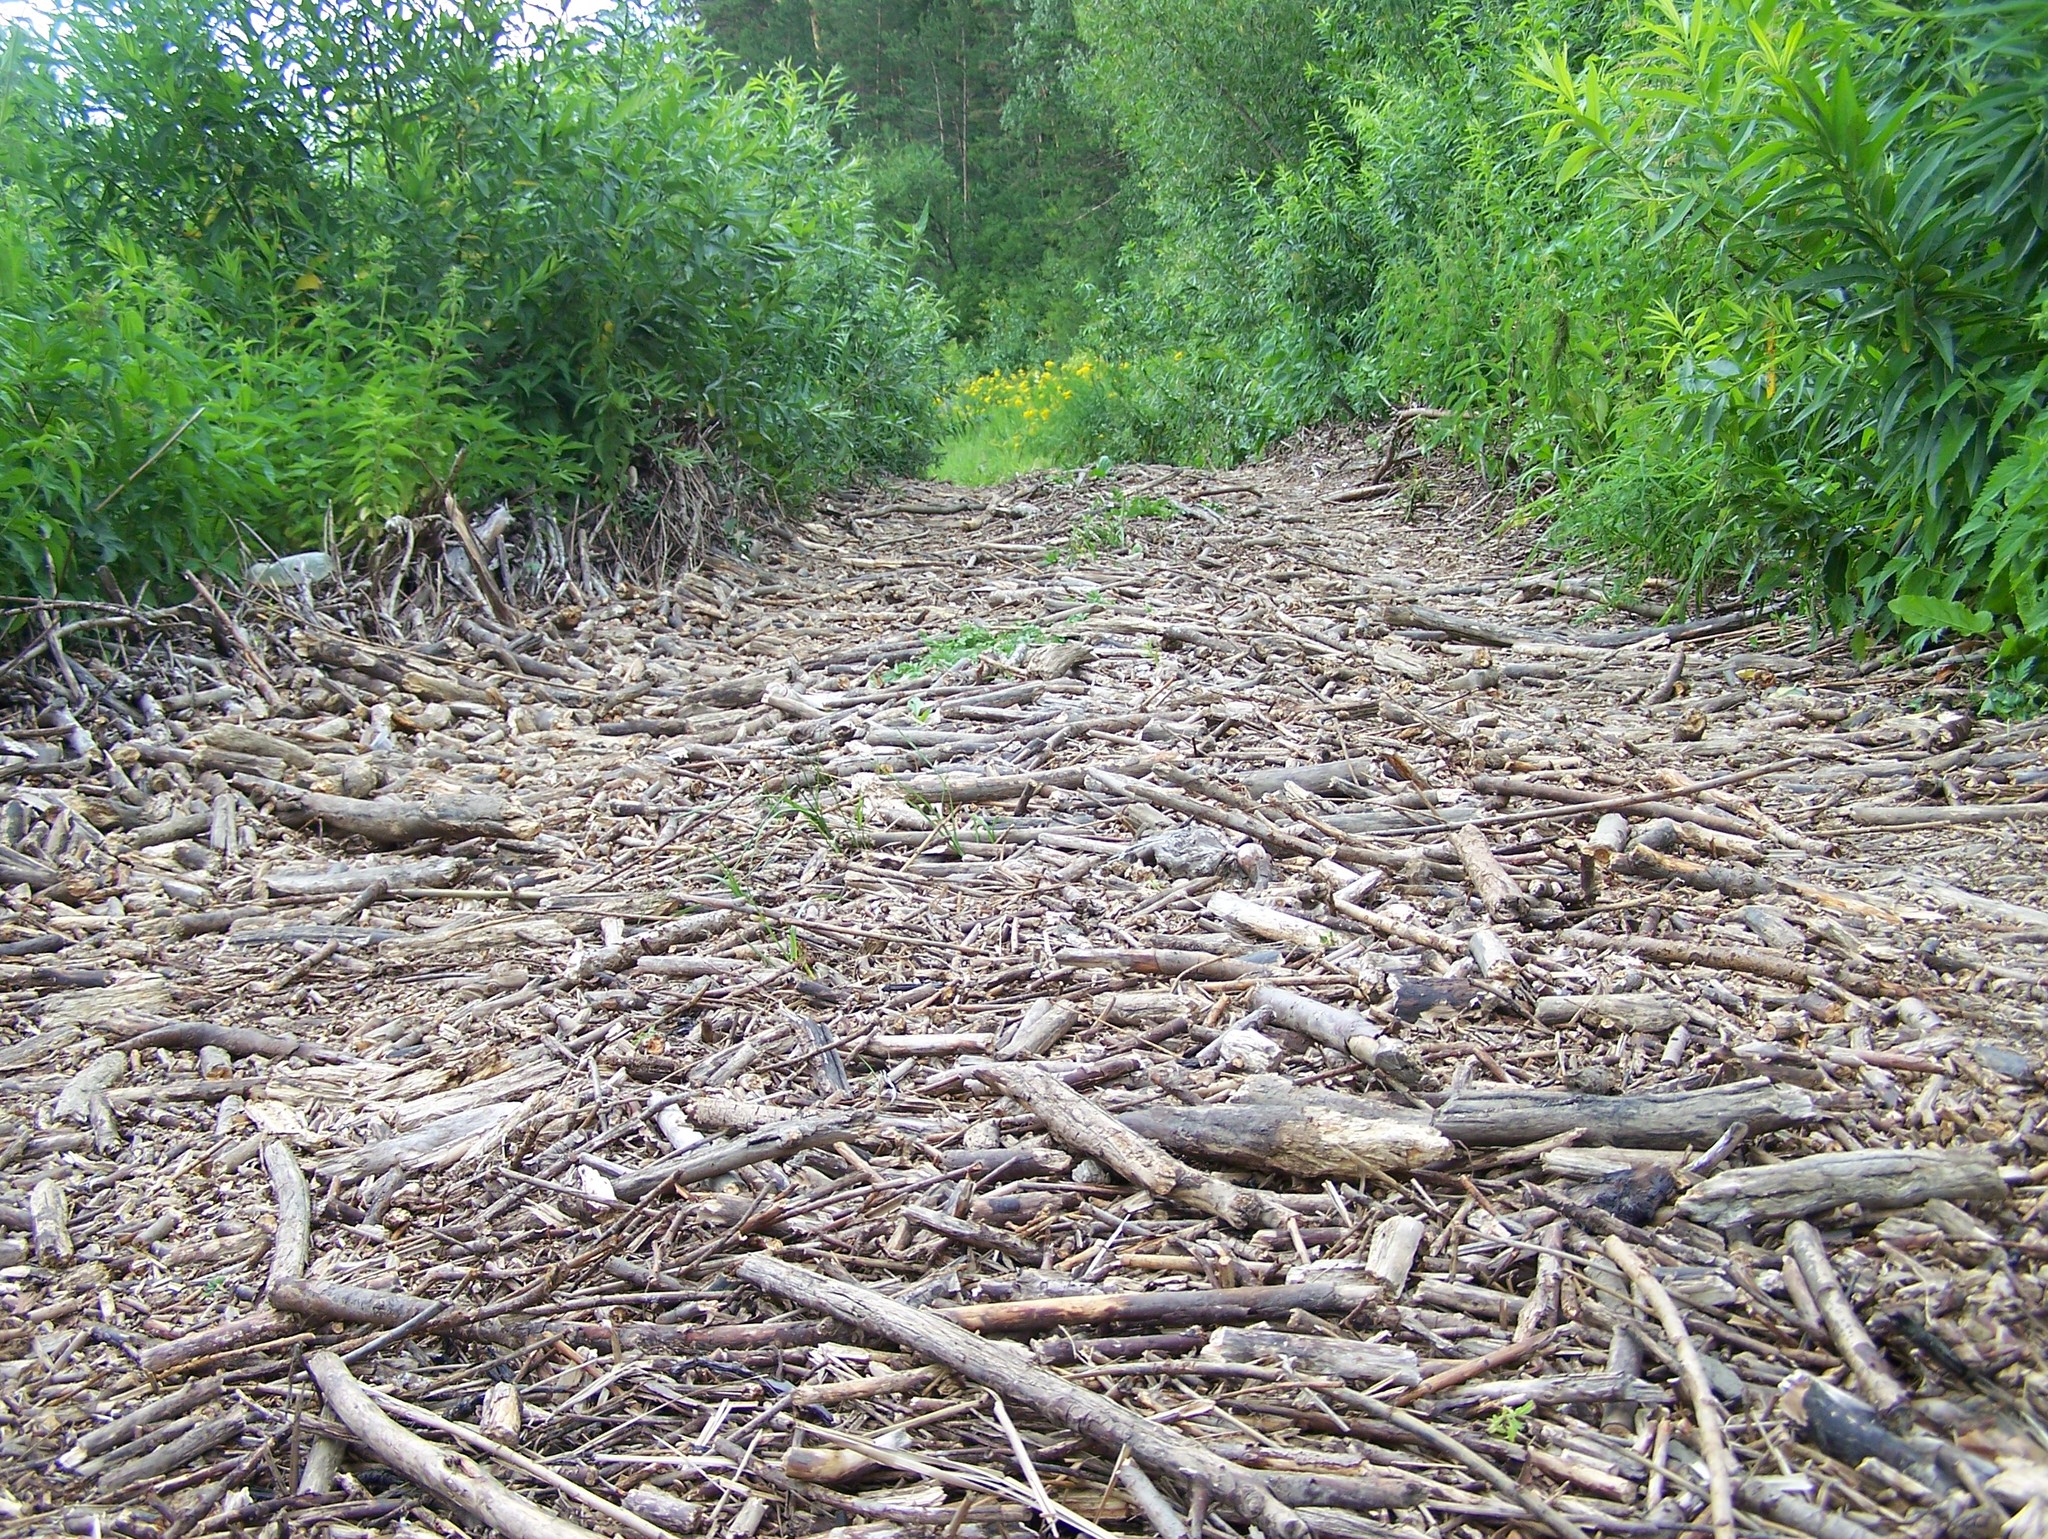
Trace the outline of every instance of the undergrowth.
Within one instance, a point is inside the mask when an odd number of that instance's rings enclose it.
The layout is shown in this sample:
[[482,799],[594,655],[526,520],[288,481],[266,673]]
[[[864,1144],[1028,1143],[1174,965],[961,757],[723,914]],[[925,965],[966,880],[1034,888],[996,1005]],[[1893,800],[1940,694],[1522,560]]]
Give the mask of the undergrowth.
[[[1313,11],[1241,0],[1088,0],[1076,9],[1084,39],[1144,88],[1096,91],[1149,194],[1154,233],[1127,250],[1122,280],[1099,308],[1091,345],[1133,363],[1113,412],[1075,452],[1205,462],[1245,455],[1293,427],[1334,414],[1376,415],[1409,400],[1450,408],[1443,432],[1533,503],[1559,543],[1703,590],[1798,591],[1820,620],[1893,634],[1912,647],[1944,634],[1983,638],[2012,702],[2048,677],[2048,0],[1504,0],[1345,0]],[[1269,55],[1289,38],[1294,86],[1253,97],[1190,37],[1241,35],[1249,19],[1267,24],[1247,70],[1288,78]]]
[[1015,657],[1028,647],[1044,643],[1049,638],[1038,626],[1030,625],[1010,629],[997,633],[971,621],[949,635],[924,637],[924,649],[920,656],[895,665],[883,674],[882,683],[894,683],[942,673],[960,663],[988,656]]
[[1131,522],[1172,520],[1183,513],[1181,505],[1169,498],[1153,495],[1134,495],[1118,490],[1074,519],[1066,539],[1047,549],[1044,559],[1050,564],[1081,560],[1090,555],[1123,551],[1132,544]]
[[42,37],[14,28],[0,49],[0,585],[54,593],[93,580],[159,585],[238,550],[368,535],[452,491],[465,500],[576,495],[600,504],[707,452],[775,498],[867,471],[919,469],[935,432],[942,311],[909,273],[909,247],[876,227],[863,174],[833,143],[842,106],[827,88],[785,72],[739,81],[679,12],[624,7],[580,26],[533,22],[517,0],[285,0],[257,15],[222,0],[79,0]]

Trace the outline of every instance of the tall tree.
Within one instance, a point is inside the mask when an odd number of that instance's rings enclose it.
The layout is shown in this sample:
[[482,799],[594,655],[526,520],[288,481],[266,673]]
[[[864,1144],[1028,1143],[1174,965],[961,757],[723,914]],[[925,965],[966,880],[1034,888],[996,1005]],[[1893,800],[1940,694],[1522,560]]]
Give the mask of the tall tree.
[[703,0],[698,13],[714,39],[756,71],[787,63],[833,75],[854,100],[850,136],[870,165],[883,211],[905,222],[925,222],[932,276],[955,307],[959,334],[1005,362],[1066,344],[1084,318],[1082,287],[1104,279],[1126,234],[1129,206],[1123,157],[1104,122],[1067,88],[1077,41],[1071,0]]

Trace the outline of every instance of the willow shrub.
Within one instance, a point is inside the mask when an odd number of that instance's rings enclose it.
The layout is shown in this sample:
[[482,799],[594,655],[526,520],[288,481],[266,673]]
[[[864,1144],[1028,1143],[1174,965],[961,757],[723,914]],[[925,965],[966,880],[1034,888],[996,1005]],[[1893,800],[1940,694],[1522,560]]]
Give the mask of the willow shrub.
[[1535,73],[1565,181],[1581,180],[1615,225],[1674,253],[1705,254],[1712,281],[1668,284],[1686,299],[1649,309],[1662,353],[1656,387],[1637,408],[1645,435],[1710,455],[1751,541],[1811,578],[1838,619],[1890,618],[1912,632],[2000,633],[2000,660],[2017,680],[2031,681],[2048,642],[2048,481],[2043,474],[2048,358],[2048,4],[2033,0],[1912,7],[1862,3],[1827,9],[1762,0],[1725,0],[1686,11],[1660,0],[1632,56],[1607,66],[1546,54]]
[[790,495],[870,469],[914,469],[934,436],[943,313],[908,273],[907,247],[875,224],[864,174],[832,142],[841,104],[822,86],[784,73],[745,81],[680,17],[624,8],[579,28],[528,24],[514,0],[280,0],[255,12],[218,0],[82,0],[41,40],[16,32],[0,63],[0,583],[52,590],[106,565],[121,579],[161,579],[241,545],[372,530],[451,486],[471,498],[578,490],[605,499],[652,461],[716,442],[774,495]]
[[2048,288],[2048,0],[1516,0],[1335,0],[1299,70],[1315,94],[1315,123],[1282,159],[1204,188],[1157,176],[1160,238],[1134,258],[1100,347],[1122,357],[1186,357],[1153,388],[1187,412],[1137,413],[1155,452],[1240,451],[1317,414],[1419,400],[1453,408],[1452,429],[1497,472],[1541,495],[1558,538],[1706,586],[1801,588],[1829,618],[1913,636],[1982,635],[2014,684],[2048,671]]

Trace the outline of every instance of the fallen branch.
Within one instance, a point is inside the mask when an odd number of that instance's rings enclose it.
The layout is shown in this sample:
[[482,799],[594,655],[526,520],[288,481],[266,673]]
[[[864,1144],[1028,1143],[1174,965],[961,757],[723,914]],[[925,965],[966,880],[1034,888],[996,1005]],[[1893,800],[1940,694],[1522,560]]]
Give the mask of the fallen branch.
[[1310,1529],[1300,1515],[1279,1501],[1254,1473],[1219,1457],[1189,1437],[1036,1365],[1016,1347],[985,1341],[953,1323],[858,1285],[836,1281],[758,1254],[742,1260],[734,1271],[743,1281],[801,1307],[830,1315],[857,1329],[895,1343],[1003,1396],[1113,1452],[1124,1449],[1151,1469],[1193,1488],[1203,1488],[1271,1539],[1305,1539]]
[[1379,1288],[1328,1282],[1213,1289],[1119,1292],[959,1306],[935,1311],[953,1323],[979,1333],[1042,1336],[1070,1330],[1143,1326],[1204,1326],[1237,1325],[1284,1319],[1297,1312],[1341,1317],[1382,1298]]
[[1785,1245],[1836,1345],[1864,1393],[1882,1416],[1893,1416],[1910,1403],[1910,1396],[1884,1363],[1883,1356],[1855,1312],[1840,1284],[1818,1231],[1802,1219],[1786,1226]]
[[502,798],[480,795],[444,796],[415,800],[390,797],[364,799],[317,792],[254,776],[236,775],[235,784],[269,801],[276,816],[289,826],[317,825],[326,833],[358,837],[375,844],[393,846],[433,840],[456,841],[477,837],[509,838],[520,836],[511,821],[510,807]]
[[1867,1209],[1898,1209],[1937,1199],[1995,1201],[2003,1199],[2006,1190],[1994,1154],[1980,1145],[1961,1145],[1940,1149],[1839,1151],[1810,1156],[1774,1165],[1728,1170],[1710,1177],[1679,1198],[1678,1211],[1682,1217],[1711,1226],[1804,1218],[1856,1203]]
[[1733,1499],[1735,1476],[1733,1460],[1723,1433],[1720,1411],[1697,1350],[1678,1307],[1634,1250],[1619,1237],[1610,1236],[1603,1241],[1603,1249],[1656,1315],[1677,1356],[1681,1377],[1693,1409],[1702,1458],[1708,1470],[1710,1519],[1717,1539],[1734,1539]]
[[336,1354],[323,1350],[307,1358],[307,1367],[320,1388],[329,1412],[347,1428],[355,1441],[381,1461],[427,1491],[471,1513],[510,1539],[601,1539],[593,1531],[550,1512],[499,1484],[469,1460],[458,1461],[431,1443],[399,1426],[376,1402]]
[[1271,1211],[1285,1216],[1269,1198],[1189,1167],[1150,1140],[1117,1121],[1036,1064],[1009,1063],[978,1066],[975,1073],[1030,1108],[1056,1140],[1076,1152],[1094,1156],[1154,1196],[1179,1203],[1242,1229],[1256,1227]]

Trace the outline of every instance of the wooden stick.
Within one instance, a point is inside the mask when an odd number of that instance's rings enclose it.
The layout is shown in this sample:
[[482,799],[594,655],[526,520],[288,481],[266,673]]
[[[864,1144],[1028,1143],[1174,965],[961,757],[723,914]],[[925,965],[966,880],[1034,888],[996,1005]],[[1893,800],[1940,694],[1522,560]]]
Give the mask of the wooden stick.
[[1784,1242],[1834,1343],[1855,1376],[1860,1388],[1881,1416],[1892,1417],[1910,1403],[1910,1395],[1888,1369],[1881,1352],[1861,1322],[1840,1283],[1818,1231],[1809,1223],[1801,1219],[1788,1225]]
[[1704,945],[1636,935],[1613,935],[1575,928],[1555,932],[1551,938],[1556,945],[1603,951],[1624,951],[1668,965],[1695,966],[1737,972],[1810,988],[1822,975],[1820,970],[1779,955],[1752,948]]
[[1383,1298],[1378,1287],[1328,1282],[1306,1282],[1293,1284],[1226,1288],[1118,1292],[959,1306],[935,1311],[959,1326],[979,1333],[1045,1335],[1071,1329],[1153,1326],[1238,1325],[1285,1319],[1295,1311],[1340,1317]]
[[1307,1539],[1308,1525],[1297,1513],[1278,1501],[1254,1473],[1221,1458],[1186,1436],[1039,1366],[1015,1347],[986,1341],[931,1312],[905,1305],[863,1286],[828,1279],[766,1256],[744,1258],[734,1270],[739,1279],[798,1306],[830,1315],[859,1330],[899,1344],[1087,1438],[1109,1451],[1127,1448],[1133,1458],[1189,1487],[1206,1487],[1230,1509],[1274,1539]]
[[1870,827],[1907,828],[1985,824],[2005,821],[2048,817],[2048,802],[2019,802],[2003,804],[1921,805],[1853,805],[1843,810],[1851,821]]
[[504,1487],[467,1459],[460,1464],[430,1442],[400,1427],[376,1402],[336,1354],[324,1350],[308,1357],[307,1367],[320,1388],[328,1410],[348,1428],[354,1440],[394,1470],[431,1493],[471,1513],[510,1539],[600,1539],[593,1531],[550,1512]]
[[1495,1464],[1431,1424],[1394,1405],[1361,1392],[1335,1388],[1318,1391],[1337,1402],[1365,1412],[1420,1441],[1475,1474],[1501,1494],[1517,1503],[1561,1539],[1590,1539],[1586,1531],[1534,1491],[1518,1483]]
[[1526,909],[1527,899],[1492,852],[1483,834],[1469,824],[1462,824],[1450,832],[1448,841],[1464,870],[1468,880],[1489,914],[1497,918],[1517,916]]
[[1368,1016],[1275,986],[1259,984],[1250,991],[1246,1001],[1255,1010],[1265,1009],[1273,1020],[1376,1069],[1402,1085],[1417,1089],[1435,1088],[1434,1076],[1398,1042],[1384,1035],[1380,1026]]
[[310,1253],[311,1210],[308,1183],[293,1152],[283,1140],[273,1139],[264,1145],[263,1159],[278,1210],[277,1226],[266,1285],[266,1295],[284,1282],[304,1276]]
[[1319,1178],[1369,1179],[1374,1171],[1405,1171],[1440,1161],[1452,1153],[1450,1141],[1427,1124],[1402,1118],[1362,1118],[1335,1107],[1304,1100],[1281,1102],[1247,1100],[1197,1106],[1161,1105],[1122,1114],[1120,1124],[1174,1152],[1236,1167],[1277,1171]]
[[[1045,1070],[1035,1065],[1015,1063],[978,1066],[975,1073],[1030,1108],[1058,1141],[1074,1151],[1096,1157],[1154,1196],[1180,1203],[1239,1228],[1253,1228],[1281,1209],[1268,1198],[1191,1168],[1151,1141],[1121,1124]],[[1284,1222],[1284,1214],[1272,1222]]]
[[1278,855],[1300,855],[1319,860],[1329,855],[1329,849],[1263,823],[1260,819],[1234,812],[1104,769],[1090,770],[1086,784],[1102,790],[1146,801],[1194,820],[1206,822],[1262,844]]
[[800,1150],[852,1139],[865,1119],[842,1114],[827,1114],[766,1126],[736,1139],[697,1148],[618,1178],[613,1185],[619,1199],[633,1203],[663,1188],[671,1189],[726,1174],[752,1164],[783,1158]]
[[1837,1151],[1790,1160],[1777,1165],[1729,1170],[1708,1178],[1679,1199],[1678,1212],[1689,1220],[1710,1225],[1804,1218],[1855,1203],[1872,1210],[1911,1207],[1932,1199],[2002,1201],[2007,1192],[1994,1155],[1982,1145],[1966,1144],[1938,1149],[1884,1149]]
[[672,1539],[667,1530],[573,1482],[546,1465],[478,1429],[450,1421],[422,1407],[413,1406],[372,1385],[365,1390],[377,1405],[397,1416],[437,1430],[553,1488],[645,1539]]
[[1736,1471],[1723,1433],[1720,1411],[1696,1347],[1675,1302],[1636,1252],[1620,1237],[1610,1236],[1602,1242],[1604,1251],[1625,1274],[1654,1313],[1677,1354],[1681,1375],[1694,1413],[1703,1459],[1708,1469],[1710,1519],[1717,1539],[1734,1539],[1733,1495]]
[[1512,1341],[1479,1356],[1461,1362],[1401,1392],[1389,1401],[1392,1406],[1403,1407],[1541,1353],[1557,1341],[1562,1328],[1555,1327],[1521,1339]]
[[268,800],[280,820],[292,825],[316,823],[328,832],[357,836],[376,844],[398,846],[425,840],[460,840],[476,837],[512,837],[511,810],[502,798],[489,795],[453,795],[414,799],[396,797],[360,798],[317,792],[251,775],[236,775],[238,786]]
[[1756,1133],[1812,1121],[1819,1113],[1812,1096],[1799,1089],[1759,1078],[1704,1089],[1607,1096],[1517,1087],[1480,1088],[1457,1096],[1440,1107],[1433,1120],[1437,1131],[1466,1146],[1519,1146],[1583,1128],[1582,1143],[1640,1148],[1701,1148],[1715,1141],[1733,1122],[1744,1122]]
[[189,1366],[228,1353],[290,1336],[301,1328],[300,1320],[266,1305],[247,1314],[147,1348],[141,1353],[140,1366],[151,1377],[161,1377],[182,1371]]

